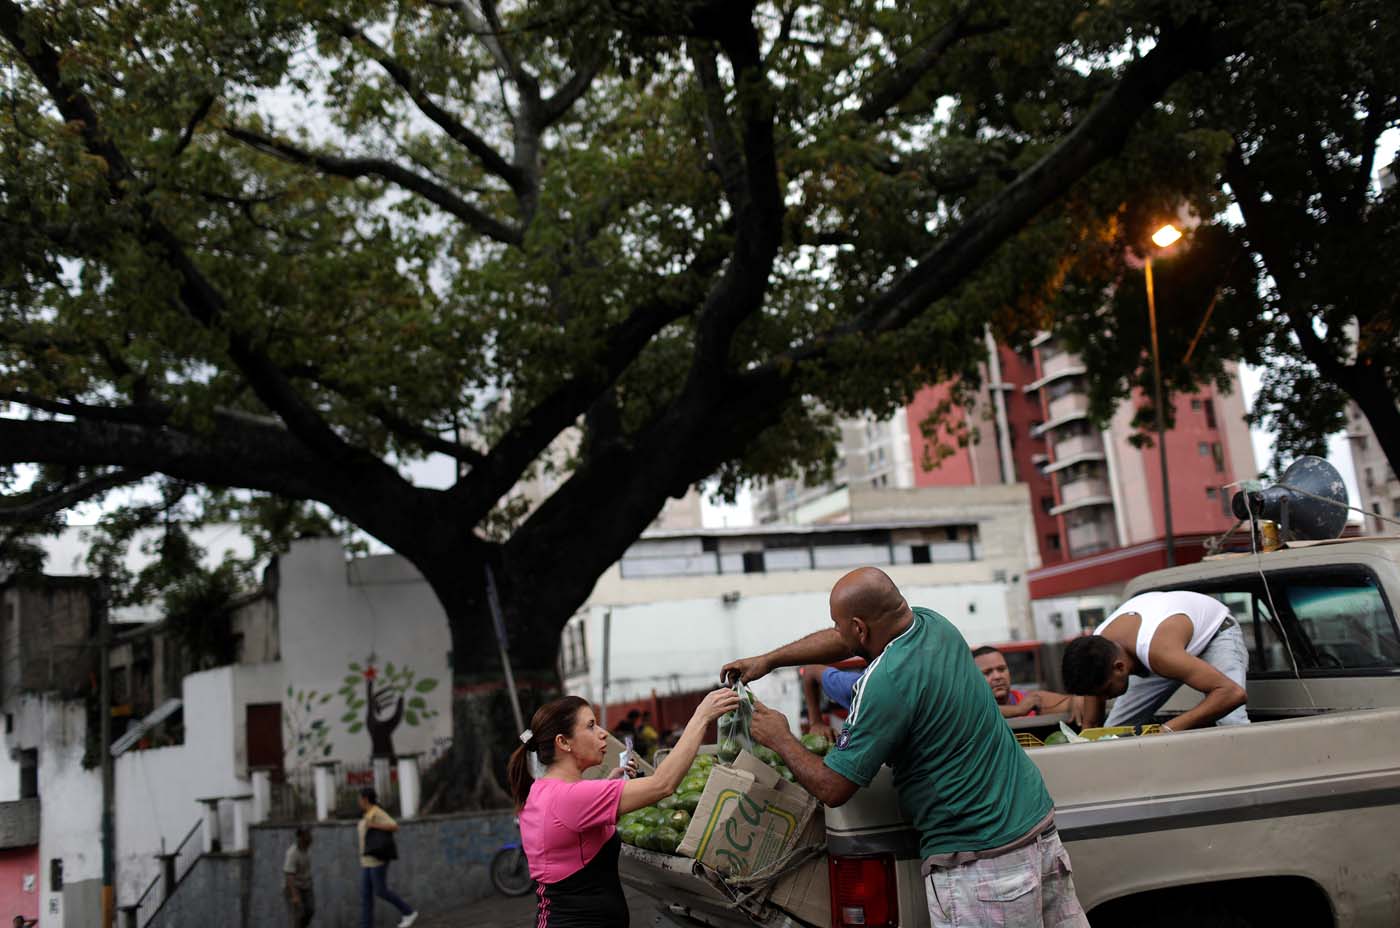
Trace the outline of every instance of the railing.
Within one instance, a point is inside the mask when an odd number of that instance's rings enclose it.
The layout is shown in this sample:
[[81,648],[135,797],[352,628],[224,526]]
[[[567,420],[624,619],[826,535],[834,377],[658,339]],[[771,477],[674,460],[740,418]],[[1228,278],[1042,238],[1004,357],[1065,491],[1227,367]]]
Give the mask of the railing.
[[202,836],[203,820],[199,819],[175,850],[171,864],[173,870],[173,881],[167,891],[158,891],[166,877],[165,864],[162,860],[162,870],[141,895],[136,904],[136,924],[143,928],[153,919],[165,902],[175,891],[202,854],[203,843]]
[[268,811],[268,821],[275,823],[309,822],[315,820],[316,806],[313,768],[286,769],[282,781],[275,781],[270,784],[270,805]]

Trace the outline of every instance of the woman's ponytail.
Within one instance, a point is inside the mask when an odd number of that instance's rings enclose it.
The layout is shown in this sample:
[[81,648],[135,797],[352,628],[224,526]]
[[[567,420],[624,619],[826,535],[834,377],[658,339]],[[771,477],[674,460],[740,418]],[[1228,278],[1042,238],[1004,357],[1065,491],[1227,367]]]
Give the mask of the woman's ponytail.
[[531,728],[521,734],[521,745],[512,752],[507,765],[508,786],[518,809],[523,808],[528,798],[535,776],[532,767],[537,763],[536,771],[548,768],[555,761],[555,739],[561,735],[567,738],[572,736],[579,710],[589,705],[587,701],[577,696],[566,696],[546,704],[536,711],[531,720]]

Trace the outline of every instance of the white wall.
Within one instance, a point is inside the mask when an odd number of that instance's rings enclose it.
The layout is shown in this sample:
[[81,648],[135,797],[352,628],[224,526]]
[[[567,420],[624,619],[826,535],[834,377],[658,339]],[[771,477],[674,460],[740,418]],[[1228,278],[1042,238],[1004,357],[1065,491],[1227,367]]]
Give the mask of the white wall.
[[[612,606],[609,702],[645,697],[654,689],[660,694],[693,691],[717,684],[720,667],[731,659],[758,654],[831,625],[827,590],[767,595],[741,595],[737,602],[725,605],[719,597]],[[1005,642],[1012,637],[1007,608],[1007,584],[987,583],[930,587],[906,586],[901,589],[911,605],[926,606],[949,618],[972,646],[987,642]],[[590,675],[588,683],[591,698],[601,698],[604,615],[609,607],[600,605],[589,608],[586,633]]]
[[[56,858],[63,859],[63,876],[65,884],[101,879],[102,853],[100,838],[101,781],[98,769],[83,770],[82,761],[85,747],[86,711],[82,702],[65,702],[45,697],[26,697],[25,715],[36,721],[42,740],[38,742],[38,789],[41,802],[40,823],[40,903],[41,923],[47,928],[63,928],[62,892],[53,893],[49,884],[49,861]],[[69,928],[88,928],[75,925]]]
[[388,662],[415,669],[418,679],[433,678],[439,682],[430,693],[414,693],[439,715],[414,727],[405,720],[392,735],[397,753],[428,752],[437,740],[451,736],[451,641],[444,610],[422,576],[400,555],[382,555],[347,561],[339,542],[333,539],[298,541],[279,562],[278,600],[282,663],[286,679],[277,699],[286,700],[285,685],[334,694],[321,716],[330,724],[333,758],[367,764],[371,750],[368,732],[351,733],[342,718],[348,711],[337,691],[344,683],[351,661],[364,665],[372,654],[381,670]]

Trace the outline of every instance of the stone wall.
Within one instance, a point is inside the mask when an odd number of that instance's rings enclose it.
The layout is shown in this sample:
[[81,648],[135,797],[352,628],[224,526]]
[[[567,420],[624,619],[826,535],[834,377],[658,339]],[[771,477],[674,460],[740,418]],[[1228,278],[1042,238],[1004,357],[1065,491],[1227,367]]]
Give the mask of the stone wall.
[[[402,824],[396,836],[400,858],[390,865],[389,886],[425,916],[456,909],[466,903],[493,893],[489,875],[489,862],[502,844],[517,839],[514,818],[508,811],[451,816],[435,816]],[[357,832],[353,821],[312,825],[312,869],[317,908],[316,925],[331,928],[358,926],[360,898]],[[284,921],[282,861],[294,838],[295,826],[256,826],[251,833],[253,872],[248,925],[275,925]],[[398,913],[387,903],[376,901],[376,925],[396,925]]]
[[[213,854],[198,859],[180,883],[176,891],[159,909],[145,928],[180,928],[226,926],[230,928],[249,925],[246,915],[251,859],[245,854]],[[274,921],[263,924],[280,924]]]

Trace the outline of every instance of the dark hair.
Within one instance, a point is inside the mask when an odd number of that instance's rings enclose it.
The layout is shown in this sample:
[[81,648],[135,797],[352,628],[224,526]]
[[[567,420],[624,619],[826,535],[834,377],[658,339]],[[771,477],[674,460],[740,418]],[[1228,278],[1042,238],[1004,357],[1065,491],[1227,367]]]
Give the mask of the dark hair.
[[1112,665],[1119,655],[1119,647],[1108,639],[1096,634],[1073,639],[1066,647],[1062,661],[1062,672],[1065,686],[1071,695],[1096,695],[1109,680]]
[[310,839],[311,837],[311,829],[305,826],[299,826],[295,832],[295,837],[299,839],[303,837]]
[[507,770],[509,788],[518,809],[523,807],[528,797],[533,778],[530,772],[527,752],[535,751],[540,763],[547,768],[555,761],[555,738],[561,735],[570,738],[580,709],[590,706],[587,701],[577,696],[566,696],[550,702],[536,710],[530,721],[531,738],[515,749],[509,760]]
[[378,805],[378,798],[376,790],[372,787],[364,787],[359,790],[359,796],[372,805]]
[[972,656],[974,659],[981,656],[994,653],[999,654],[1001,653],[1000,649],[993,646],[982,646],[972,650]]
[[638,718],[643,714],[637,709],[631,709],[627,714],[626,718],[629,720],[633,720]]

